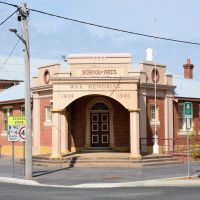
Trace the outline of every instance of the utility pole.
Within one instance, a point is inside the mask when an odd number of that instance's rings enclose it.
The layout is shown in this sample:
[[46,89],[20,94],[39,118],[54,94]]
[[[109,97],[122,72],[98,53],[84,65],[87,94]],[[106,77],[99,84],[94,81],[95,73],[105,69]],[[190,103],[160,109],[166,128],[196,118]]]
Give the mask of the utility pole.
[[21,20],[22,35],[24,46],[24,66],[25,86],[25,116],[26,120],[25,137],[26,135],[25,144],[25,178],[28,179],[32,179],[32,140],[31,111],[31,100],[30,81],[30,55],[29,44],[28,25],[27,18],[29,14],[29,12],[27,8],[25,3],[24,3],[19,6],[19,16],[18,18],[20,22]]

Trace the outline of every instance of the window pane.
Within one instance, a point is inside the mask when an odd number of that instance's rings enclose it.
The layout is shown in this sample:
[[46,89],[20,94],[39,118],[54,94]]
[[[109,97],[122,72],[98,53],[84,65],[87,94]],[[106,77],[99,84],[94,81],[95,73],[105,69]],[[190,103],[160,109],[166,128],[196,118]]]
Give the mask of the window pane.
[[200,117],[200,104],[199,106],[199,119]]
[[179,118],[179,128],[180,130],[184,130],[185,123],[185,119],[183,118]]
[[179,103],[178,112],[180,118],[184,118],[184,107],[182,103],[180,105]]
[[45,107],[45,112],[46,116],[45,114],[46,118],[45,121],[47,122],[51,122],[52,115],[51,111],[51,107]]
[[9,108],[9,112],[8,116],[12,116],[13,114],[13,108]]
[[3,111],[4,118],[3,121],[3,131],[7,131],[7,127],[8,123],[7,125],[8,116],[12,116],[13,114],[13,108],[4,108]]
[[25,107],[23,106],[21,106],[21,115],[24,116],[25,116]]
[[151,120],[155,120],[156,119],[155,106],[156,105],[152,105],[150,108]]

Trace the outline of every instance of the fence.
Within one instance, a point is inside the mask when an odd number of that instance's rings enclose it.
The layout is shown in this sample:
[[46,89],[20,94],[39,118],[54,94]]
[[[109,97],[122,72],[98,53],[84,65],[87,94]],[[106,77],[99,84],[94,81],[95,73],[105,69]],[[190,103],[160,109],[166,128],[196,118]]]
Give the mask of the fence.
[[[186,161],[185,160],[187,153],[187,142],[186,137],[182,137],[184,138],[168,139],[158,138],[159,152],[162,154],[166,154],[175,156],[184,161]],[[153,151],[154,138],[140,138],[140,151],[143,155],[148,153],[152,153]],[[200,138],[190,138],[190,144],[189,146],[191,157],[192,158],[196,160],[196,159],[200,158]]]

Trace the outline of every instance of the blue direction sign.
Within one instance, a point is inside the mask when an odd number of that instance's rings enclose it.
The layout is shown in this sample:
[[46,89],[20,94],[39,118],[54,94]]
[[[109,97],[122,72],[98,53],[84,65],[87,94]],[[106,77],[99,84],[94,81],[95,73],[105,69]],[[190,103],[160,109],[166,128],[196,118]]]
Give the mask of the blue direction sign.
[[190,102],[185,102],[184,105],[184,112],[185,118],[192,118],[193,113],[192,109],[193,111],[192,107],[192,103]]

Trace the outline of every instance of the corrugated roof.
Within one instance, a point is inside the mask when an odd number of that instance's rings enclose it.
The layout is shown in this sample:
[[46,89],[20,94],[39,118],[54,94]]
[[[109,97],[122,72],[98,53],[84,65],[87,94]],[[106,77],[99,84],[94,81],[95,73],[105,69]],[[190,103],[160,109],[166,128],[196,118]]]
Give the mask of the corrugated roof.
[[[7,57],[5,56],[0,56],[0,80],[24,80],[24,61],[23,57],[11,57],[7,62],[5,65],[3,65]],[[54,63],[61,63],[61,59],[60,61],[57,60],[45,59],[31,58],[30,63],[30,76],[32,77],[37,76],[37,69],[41,66],[42,66]]]
[[176,87],[175,90],[175,94],[173,94],[177,97],[194,98],[200,98],[200,82],[193,79],[185,79],[184,77],[173,75],[173,85],[177,86]]
[[0,103],[3,102],[7,101],[11,101],[15,100],[24,99],[25,97],[25,93],[24,82],[20,82],[22,83],[19,83],[19,85],[16,85],[9,88],[0,92]]

